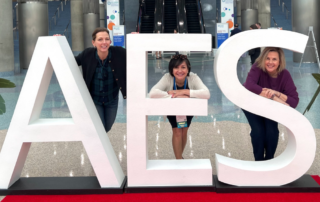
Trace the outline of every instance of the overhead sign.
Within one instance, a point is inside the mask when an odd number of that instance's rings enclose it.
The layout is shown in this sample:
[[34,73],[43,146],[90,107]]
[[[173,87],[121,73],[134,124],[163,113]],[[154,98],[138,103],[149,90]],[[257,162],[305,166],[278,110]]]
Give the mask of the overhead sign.
[[216,23],[216,45],[218,49],[222,44],[223,42],[229,38],[229,32],[228,34],[229,30],[228,25],[227,23]]

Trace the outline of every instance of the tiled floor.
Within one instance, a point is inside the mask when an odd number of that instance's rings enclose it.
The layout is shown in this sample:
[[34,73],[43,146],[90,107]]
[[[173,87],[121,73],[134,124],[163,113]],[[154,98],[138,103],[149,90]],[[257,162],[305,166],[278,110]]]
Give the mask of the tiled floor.
[[[197,73],[210,90],[211,97],[208,103],[208,116],[194,118],[188,134],[188,142],[183,157],[196,159],[207,158],[211,160],[214,174],[216,173],[215,166],[215,153],[243,160],[253,160],[251,141],[249,136],[250,128],[242,111],[225,97],[221,92],[214,79],[213,71],[214,57],[201,53],[192,53],[189,58],[192,66],[192,72]],[[90,176],[95,175],[81,142],[60,143],[33,143],[22,173],[22,177],[51,176]],[[171,141],[171,128],[168,121],[164,122],[161,116],[151,116],[148,123],[148,151],[150,159],[174,159]],[[318,73],[318,66],[314,64],[306,64],[299,70],[298,65],[292,62],[292,55],[291,51],[286,51],[287,67],[291,74],[298,89],[300,100],[297,110],[303,112],[318,86],[311,73]],[[116,122],[108,135],[120,162],[124,172],[127,173],[126,134],[126,101],[121,98],[119,102],[119,107]],[[56,77],[53,75],[41,114],[41,118],[52,118],[71,117],[66,101],[65,101]],[[0,93],[6,101],[7,111],[4,115],[0,116],[0,148],[1,148],[14,111],[26,73],[18,75],[6,77],[18,86],[13,89],[0,89]],[[148,90],[168,71],[168,65],[170,58],[170,54],[166,54],[162,60],[156,60],[149,54],[148,69]],[[310,111],[306,115],[307,119],[311,122],[316,132],[317,140],[320,140],[320,126],[319,117],[320,102],[318,98]],[[242,84],[245,80],[250,67],[249,58],[240,58],[238,66],[238,77]],[[287,140],[286,131],[280,125],[280,136],[278,149],[276,155],[280,154],[286,146]],[[314,163],[308,172],[309,174],[320,175],[320,157],[317,153]]]

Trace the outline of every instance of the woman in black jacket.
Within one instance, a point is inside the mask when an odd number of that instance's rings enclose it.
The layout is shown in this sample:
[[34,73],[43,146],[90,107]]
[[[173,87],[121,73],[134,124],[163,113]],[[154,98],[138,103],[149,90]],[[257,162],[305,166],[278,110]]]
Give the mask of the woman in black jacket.
[[126,51],[123,47],[110,46],[111,42],[108,29],[104,28],[97,28],[92,35],[92,40],[93,48],[87,48],[81,53],[75,57],[77,64],[82,66],[83,77],[97,109],[99,115],[107,133],[110,130],[115,120],[117,112],[119,95],[119,90],[121,91],[124,99],[126,99]]

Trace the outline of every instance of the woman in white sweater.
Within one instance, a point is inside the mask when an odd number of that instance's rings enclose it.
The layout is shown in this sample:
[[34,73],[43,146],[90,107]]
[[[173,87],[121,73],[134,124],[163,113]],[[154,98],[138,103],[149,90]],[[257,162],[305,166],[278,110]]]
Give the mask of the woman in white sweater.
[[[189,61],[185,55],[174,55],[169,64],[169,73],[165,74],[162,78],[151,90],[149,94],[151,98],[193,98],[210,99],[210,93],[208,89],[197,75],[191,72],[191,66]],[[173,135],[172,140],[173,148],[176,159],[183,159],[182,155],[187,142],[187,132],[192,120],[193,116],[167,116],[168,119],[172,127]],[[188,107],[193,107],[191,106],[185,106]]]

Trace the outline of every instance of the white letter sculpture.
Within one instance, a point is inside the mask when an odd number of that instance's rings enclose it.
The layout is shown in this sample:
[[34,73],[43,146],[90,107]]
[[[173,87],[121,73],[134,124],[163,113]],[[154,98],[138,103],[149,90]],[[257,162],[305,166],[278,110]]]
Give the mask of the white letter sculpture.
[[[80,71],[65,37],[39,37],[22,90],[5,140],[0,155],[0,189],[6,189],[19,179],[30,147],[32,142],[45,142],[78,141],[82,142],[87,153],[100,184],[102,188],[115,187],[120,187],[125,177],[108,137],[106,133]],[[39,119],[39,117],[53,72],[54,70],[73,118]]]
[[286,184],[296,180],[306,173],[312,164],[315,156],[316,146],[316,142],[314,130],[309,121],[300,113],[296,110],[292,108],[271,100],[264,98],[245,89],[239,81],[236,68],[238,60],[243,53],[251,49],[258,47],[278,47],[287,49],[298,52],[303,52],[307,43],[308,37],[304,35],[289,31],[269,30],[254,30],[242,32],[236,35],[224,42],[217,52],[214,67],[214,71],[217,82],[221,90],[227,98],[238,106],[250,112],[273,120],[286,126],[288,133],[288,143],[287,147],[283,153],[272,160],[256,162],[238,160],[226,157],[216,154],[216,159],[217,173],[219,181],[232,185],[245,186],[278,186]]
[[[198,115],[202,116],[207,115],[207,100],[197,99],[153,99],[147,98],[147,87],[148,81],[147,64],[148,56],[146,51],[211,51],[211,35],[207,34],[182,34],[178,35],[170,34],[129,34],[127,37],[127,92],[128,96],[127,107],[127,134],[128,176],[128,187],[151,186],[174,186],[197,185],[212,185],[212,167],[209,159],[187,160],[149,160],[147,148],[147,115]],[[169,141],[167,145],[172,145]]]

